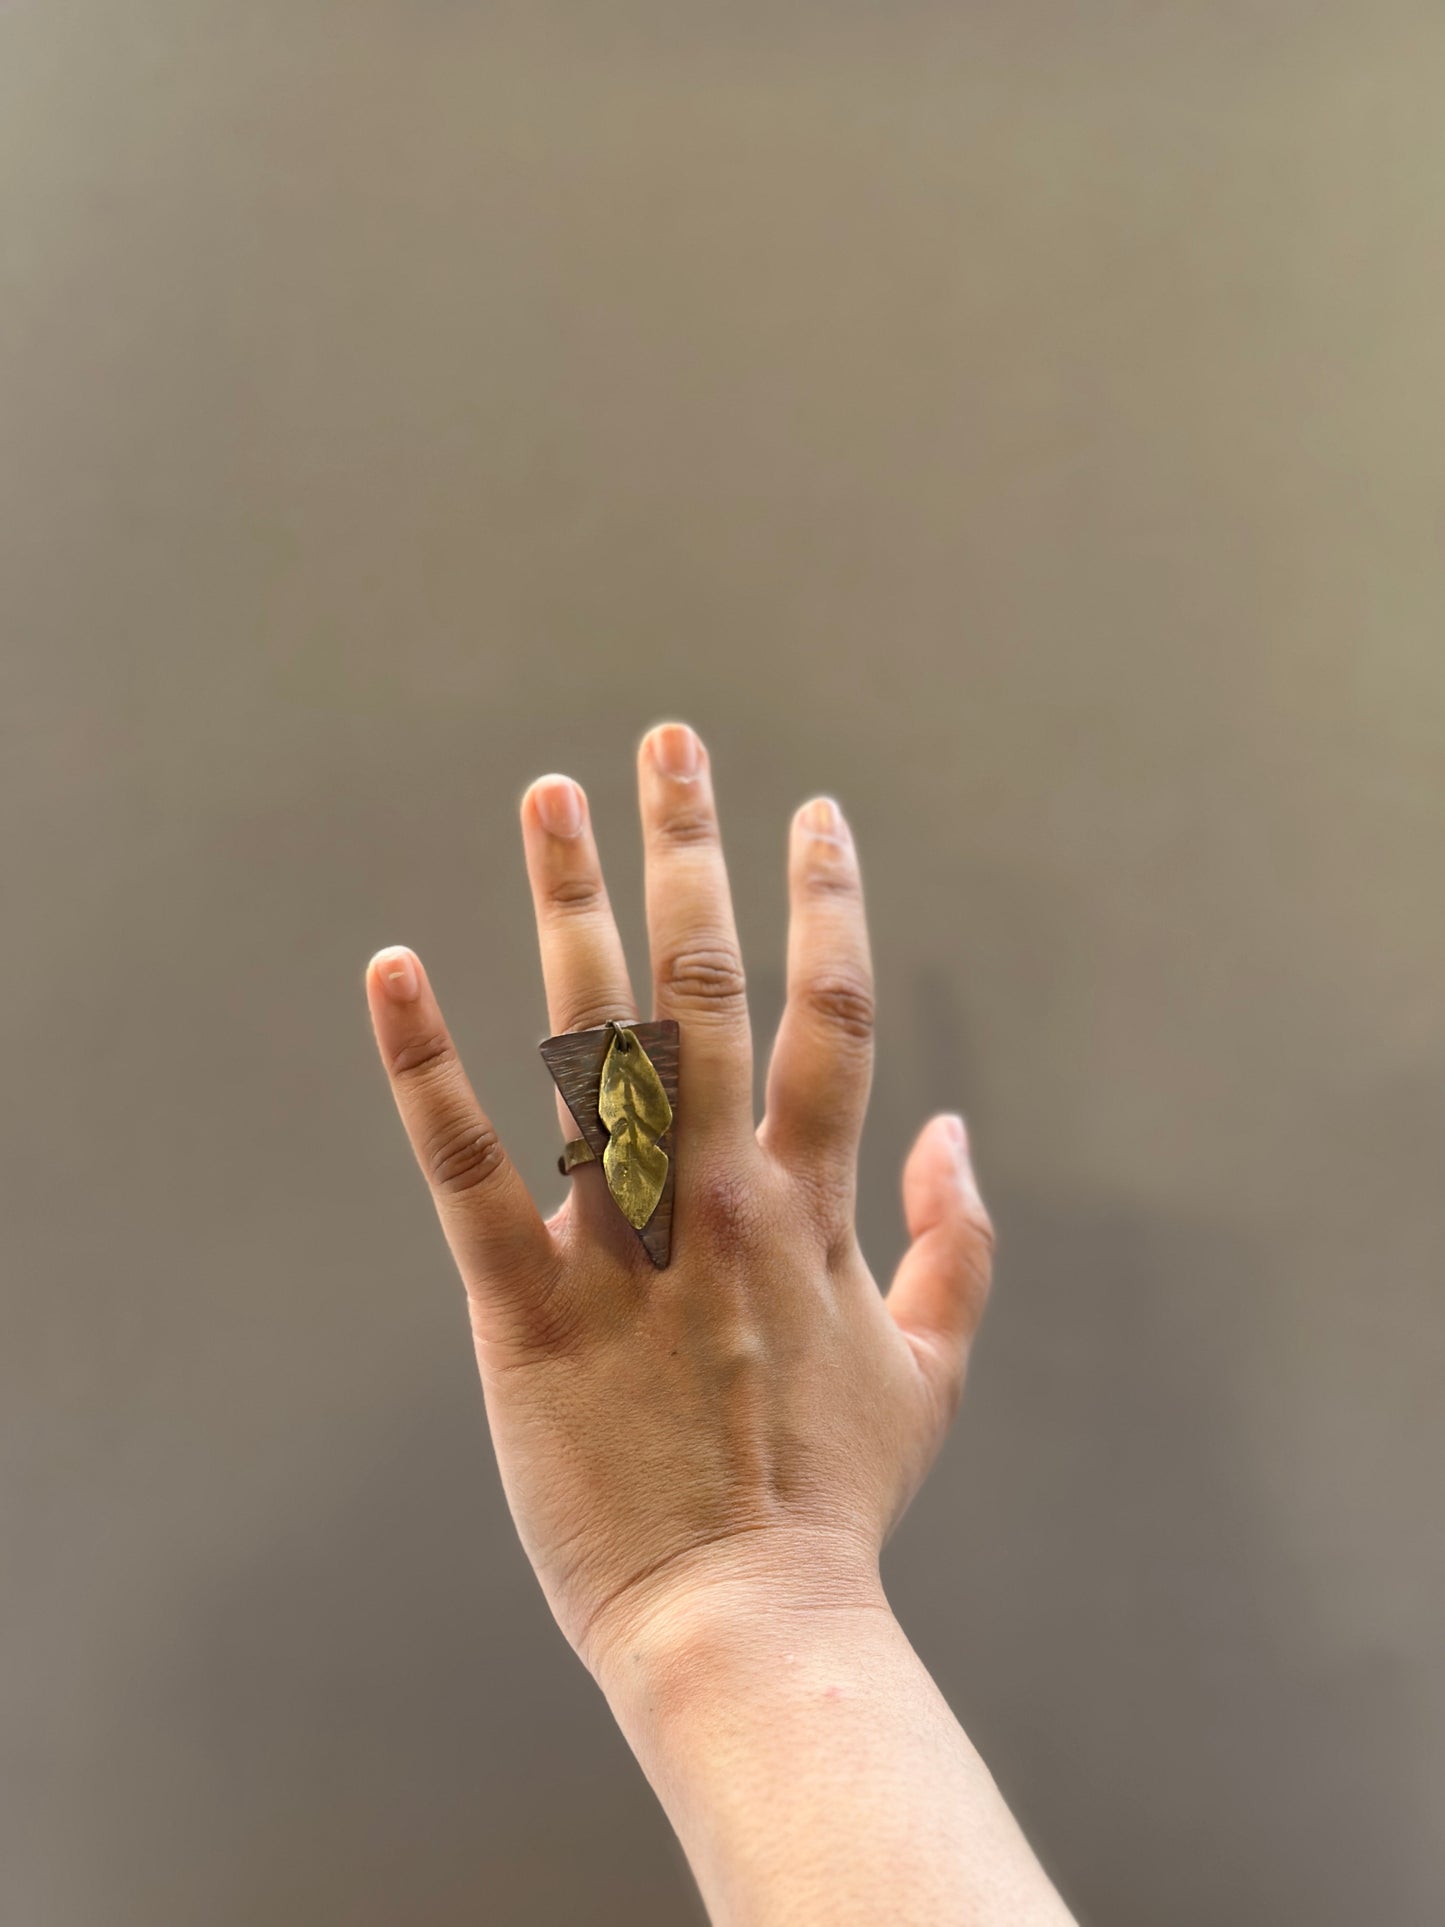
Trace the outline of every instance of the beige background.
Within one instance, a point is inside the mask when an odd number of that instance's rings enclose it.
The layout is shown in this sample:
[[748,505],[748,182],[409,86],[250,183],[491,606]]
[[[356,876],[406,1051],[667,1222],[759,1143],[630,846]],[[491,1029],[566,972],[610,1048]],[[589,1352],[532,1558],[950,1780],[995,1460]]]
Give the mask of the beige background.
[[690,4],[345,0],[8,0],[0,9],[0,581],[5,745],[3,1639],[0,1661],[0,1916],[19,1927],[677,1922],[698,1917],[685,1868],[603,1705],[549,1619],[500,1499],[456,1281],[373,1057],[360,974],[374,947],[406,939],[428,958],[482,1091],[549,1204],[555,1125],[515,804],[527,779],[560,766],[589,785],[634,960],[642,964],[632,749],[652,719],[684,714],[711,742],[762,1028],[778,1008],[785,818],[814,789],[839,793],[863,845],[884,1006],[862,1235],[885,1276],[900,1247],[900,1156],[930,1109],[966,1108],[1002,1234],[1001,1279],[958,1434],[888,1555],[895,1604],[1084,1920],[1116,1927],[1426,1926],[1445,1916],[1441,1530],[1445,901],[1442,897],[1445,25],[1434,5]]

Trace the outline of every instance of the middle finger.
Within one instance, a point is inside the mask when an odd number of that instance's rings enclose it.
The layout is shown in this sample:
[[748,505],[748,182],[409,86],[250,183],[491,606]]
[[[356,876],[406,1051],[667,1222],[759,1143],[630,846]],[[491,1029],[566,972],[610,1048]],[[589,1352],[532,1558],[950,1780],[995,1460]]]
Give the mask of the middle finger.
[[707,750],[685,724],[668,723],[650,730],[639,748],[640,803],[644,831],[647,917],[651,942],[656,1016],[680,1020],[687,1119],[696,1119],[699,1135],[740,1145],[754,1137],[751,1039],[744,974],[716,815]]

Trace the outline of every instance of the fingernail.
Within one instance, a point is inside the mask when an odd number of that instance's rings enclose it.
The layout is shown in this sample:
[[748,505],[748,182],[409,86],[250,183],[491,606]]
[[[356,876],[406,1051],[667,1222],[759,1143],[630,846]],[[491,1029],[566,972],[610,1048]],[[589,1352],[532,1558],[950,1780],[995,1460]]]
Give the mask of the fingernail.
[[686,778],[696,773],[700,757],[700,742],[694,731],[686,724],[669,724],[657,728],[652,734],[652,752],[657,765],[665,774],[678,778]]
[[957,1149],[961,1151],[967,1147],[967,1132],[965,1122],[961,1115],[955,1113],[945,1115],[945,1126],[950,1139]]
[[538,814],[547,832],[559,837],[572,837],[581,829],[582,817],[581,798],[577,785],[566,777],[552,777],[539,783],[535,791]]
[[403,947],[380,951],[373,960],[373,967],[386,994],[391,1001],[401,1004],[413,1002],[419,995],[420,981],[415,959],[412,953]]
[[805,828],[814,833],[842,840],[847,836],[847,827],[840,808],[832,797],[823,796],[812,800],[800,811],[800,821]]

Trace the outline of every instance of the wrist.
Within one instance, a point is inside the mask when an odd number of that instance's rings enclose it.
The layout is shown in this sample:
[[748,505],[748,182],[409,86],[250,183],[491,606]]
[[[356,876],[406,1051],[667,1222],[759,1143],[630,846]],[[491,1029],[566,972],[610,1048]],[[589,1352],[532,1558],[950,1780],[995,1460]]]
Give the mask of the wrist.
[[787,1559],[696,1560],[685,1585],[676,1574],[644,1604],[633,1598],[625,1627],[600,1650],[594,1670],[616,1719],[676,1831],[713,1920],[827,1920],[846,1927],[886,1920],[938,1923],[1001,1921],[1063,1927],[1066,1917],[986,1770],[891,1612],[873,1558],[828,1558],[830,1547],[799,1542]]
[[633,1743],[690,1716],[719,1696],[785,1693],[820,1665],[838,1664],[895,1624],[881,1581],[876,1551],[858,1542],[801,1530],[776,1528],[694,1550],[638,1586],[595,1619],[583,1657]]

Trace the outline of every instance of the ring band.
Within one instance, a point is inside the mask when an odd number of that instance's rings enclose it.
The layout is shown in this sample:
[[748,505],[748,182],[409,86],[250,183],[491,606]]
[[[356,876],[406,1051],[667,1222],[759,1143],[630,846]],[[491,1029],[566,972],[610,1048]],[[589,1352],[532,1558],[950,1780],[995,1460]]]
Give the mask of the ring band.
[[569,1140],[558,1159],[558,1170],[563,1175],[568,1175],[577,1166],[587,1162],[595,1162],[597,1155],[585,1138]]

